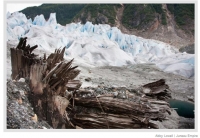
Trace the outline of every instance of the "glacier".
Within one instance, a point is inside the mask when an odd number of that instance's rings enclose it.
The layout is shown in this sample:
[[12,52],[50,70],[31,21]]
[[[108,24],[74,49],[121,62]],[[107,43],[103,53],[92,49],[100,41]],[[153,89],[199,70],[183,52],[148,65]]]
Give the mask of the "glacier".
[[37,15],[34,20],[28,19],[24,14],[19,12],[13,13],[7,13],[7,36],[6,40],[12,43],[18,42],[21,37],[28,37],[27,43],[33,46],[37,44],[39,49],[45,51],[54,52],[55,48],[59,48],[66,47],[65,56],[66,57],[74,58],[88,63],[95,66],[121,66],[130,64],[145,63],[153,63],[157,65],[161,70],[184,76],[188,78],[194,76],[194,54],[181,53],[175,48],[169,44],[159,41],[150,39],[146,39],[132,35],[124,34],[116,27],[112,27],[106,24],[93,24],[90,22],[86,22],[86,24],[77,23],[73,23],[67,24],[63,26],[57,23],[56,17],[56,13],[51,13],[49,19],[46,21],[43,15]]

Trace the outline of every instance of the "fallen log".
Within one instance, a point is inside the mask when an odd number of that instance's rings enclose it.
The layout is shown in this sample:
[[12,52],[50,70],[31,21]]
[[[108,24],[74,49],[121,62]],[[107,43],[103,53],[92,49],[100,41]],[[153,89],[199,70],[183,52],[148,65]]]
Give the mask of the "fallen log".
[[[158,128],[158,126],[154,124],[154,125],[148,123],[146,124],[139,120],[133,119],[130,117],[125,115],[107,114],[79,114],[75,116],[72,121],[73,123],[78,125],[82,128],[98,129],[100,128],[105,129],[109,127],[111,129],[136,129],[147,128],[151,127],[154,128]],[[108,121],[108,125],[107,127],[107,123]],[[145,118],[144,119],[145,121]]]
[[165,81],[164,79],[160,79],[160,80],[150,83],[146,84],[141,87],[142,91],[141,89],[142,93],[143,93],[147,96],[153,97],[158,99],[161,100],[166,100],[171,98],[171,94],[168,91],[169,87],[166,83],[165,85]]
[[[164,101],[152,101],[154,100],[144,102],[140,102],[130,101],[127,99],[120,99],[111,97],[101,96],[103,97],[99,97],[98,100],[94,97],[76,97],[74,98],[76,105],[80,106],[84,106],[88,108],[98,108],[100,109],[102,107],[105,112],[113,113],[123,115],[135,116],[142,117],[146,117],[150,119],[159,120],[163,120],[167,116],[163,115],[159,115],[166,112],[169,114],[171,113],[169,112],[168,112],[170,108],[168,103]],[[99,103],[101,106],[100,108]],[[152,106],[151,104],[152,102]]]
[[150,88],[156,87],[160,86],[165,85],[165,80],[164,79],[160,79],[160,80],[150,83],[143,85],[143,87]]
[[[125,96],[125,99],[115,95],[116,92],[111,93],[107,94],[99,95],[95,93],[95,90],[87,90],[81,89],[74,92],[75,96],[73,99],[75,107],[79,109],[73,111],[74,115],[70,116],[74,125],[77,125],[83,128],[109,128],[124,128],[160,128],[150,120],[162,121],[167,119],[165,114],[171,114],[170,108],[168,102],[161,100],[157,100],[159,99],[154,97],[164,95],[170,94],[165,90],[170,87],[168,87],[163,80],[159,83],[151,83],[151,85],[145,85],[149,87],[150,91],[153,90],[157,92],[152,93],[151,97],[145,96],[144,97],[129,93],[127,90],[120,88],[114,88],[120,96],[120,91],[125,92],[130,96]],[[129,120],[127,124],[120,123],[124,125],[119,125],[118,119],[122,119]],[[109,120],[110,115],[114,121],[113,122]],[[118,116],[118,118],[113,118],[113,115]],[[134,120],[131,123],[130,119]],[[118,122],[116,125],[115,122]],[[133,92],[137,92],[136,90]]]

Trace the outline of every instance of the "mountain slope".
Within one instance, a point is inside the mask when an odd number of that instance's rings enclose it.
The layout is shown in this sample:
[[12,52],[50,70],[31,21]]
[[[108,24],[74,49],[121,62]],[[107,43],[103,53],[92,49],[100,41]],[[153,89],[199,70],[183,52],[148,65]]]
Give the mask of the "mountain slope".
[[133,5],[125,5],[122,21],[122,24],[129,30],[129,34],[132,34],[147,38],[159,40],[170,44],[175,46],[178,48],[189,45],[194,44],[194,4],[135,4]]

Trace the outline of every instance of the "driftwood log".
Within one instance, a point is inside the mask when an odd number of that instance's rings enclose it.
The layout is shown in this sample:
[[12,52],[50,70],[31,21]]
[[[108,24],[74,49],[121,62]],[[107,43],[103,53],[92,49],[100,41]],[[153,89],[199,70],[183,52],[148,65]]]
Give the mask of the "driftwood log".
[[[77,107],[71,115],[70,117],[72,123],[79,126],[83,128],[113,128],[111,129],[120,128],[132,129],[145,128],[151,128],[158,129],[159,127],[158,125],[151,122],[150,120],[161,121],[165,120],[167,114],[171,115],[171,110],[168,102],[150,97],[151,98],[145,98],[149,96],[144,96],[144,97],[131,94],[125,90],[128,98],[121,98],[117,96],[113,93],[114,94],[109,94],[97,95],[95,91],[91,90],[83,90],[81,89],[74,92],[74,103]],[[121,91],[125,88],[118,88],[117,90]]]
[[[39,118],[45,120],[54,128],[81,128],[100,129],[129,128],[133,129],[144,128],[159,128],[157,124],[152,123],[151,119],[161,121],[166,119],[166,114],[171,114],[170,110],[169,103],[164,100],[170,98],[169,87],[163,79],[145,85],[133,91],[139,91],[142,95],[137,95],[121,88],[117,88],[112,92],[108,94],[99,94],[94,90],[79,89],[82,83],[78,80],[74,80],[81,70],[76,70],[77,66],[73,67],[72,66],[73,59],[67,63],[64,59],[64,54],[65,48],[56,50],[47,57],[45,53],[43,58],[39,58],[34,54],[32,52],[37,46],[30,47],[29,45],[26,46],[26,38],[22,38],[16,48],[11,48],[12,75],[12,79],[28,78],[31,91],[29,98],[33,106],[35,112]],[[125,94],[122,98],[118,95]]]

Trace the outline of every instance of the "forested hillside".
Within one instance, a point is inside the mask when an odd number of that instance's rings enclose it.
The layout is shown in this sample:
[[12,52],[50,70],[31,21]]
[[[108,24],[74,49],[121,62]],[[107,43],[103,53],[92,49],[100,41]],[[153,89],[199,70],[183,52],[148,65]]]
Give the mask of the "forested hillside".
[[33,20],[36,15],[38,15],[43,14],[46,20],[48,20],[50,13],[56,13],[56,17],[59,24],[64,25],[71,22],[75,15],[79,13],[85,5],[83,4],[42,4],[42,5],[37,7],[37,6],[27,8],[21,11],[22,12],[29,18],[31,18]]

